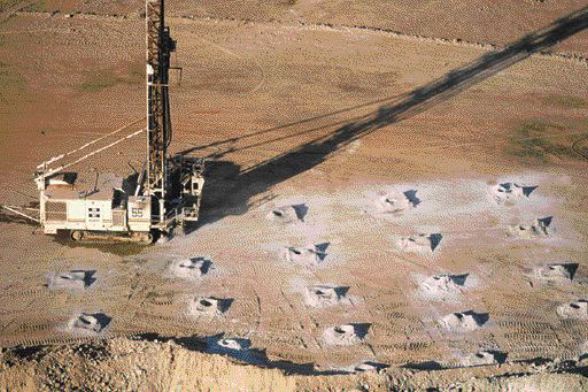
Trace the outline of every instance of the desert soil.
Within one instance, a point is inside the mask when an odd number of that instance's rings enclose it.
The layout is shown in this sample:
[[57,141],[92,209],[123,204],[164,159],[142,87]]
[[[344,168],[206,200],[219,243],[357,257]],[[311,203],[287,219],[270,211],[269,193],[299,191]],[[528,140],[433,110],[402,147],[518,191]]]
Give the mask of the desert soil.
[[[165,388],[190,364],[210,372],[266,382],[276,390],[319,388],[331,382],[341,388],[357,388],[361,376],[379,388],[392,388],[394,377],[423,377],[410,387],[448,387],[452,378],[490,380],[505,369],[530,374],[528,367],[538,357],[552,362],[537,377],[551,377],[549,368],[580,391],[585,385],[575,369],[584,369],[578,359],[587,352],[588,324],[582,301],[588,299],[588,121],[588,16],[582,1],[506,1],[394,2],[190,2],[170,1],[168,21],[179,48],[173,62],[184,69],[172,75],[173,151],[209,158],[201,222],[192,232],[152,246],[96,245],[73,246],[43,235],[37,227],[0,214],[0,346],[7,348],[0,373],[0,387],[19,380],[24,389],[52,385],[46,360],[64,363],[75,357],[79,371],[111,376],[128,361],[112,358],[151,349],[158,352],[153,377]],[[0,205],[33,206],[37,196],[31,175],[40,162],[142,118],[144,114],[142,2],[0,1]],[[145,139],[138,137],[76,167],[81,181],[90,185],[99,171],[130,175],[144,157]],[[100,332],[71,328],[80,313],[101,314],[106,320]],[[195,276],[180,276],[175,269],[179,261],[200,257],[211,264]],[[481,351],[493,351],[504,363],[464,369],[466,358]],[[87,285],[54,286],[57,275],[74,270],[89,271]],[[200,315],[190,310],[195,297],[223,299],[221,310]],[[338,295],[326,301],[309,300],[309,286],[338,287]],[[390,368],[371,374],[333,378],[332,373],[352,373],[366,361]],[[76,354],[78,345],[110,354],[97,365]],[[350,339],[331,339],[326,329],[349,324],[356,326]],[[273,218],[273,209],[295,205],[304,208],[284,219]],[[434,274],[456,276],[456,283],[430,289]],[[320,378],[285,379],[282,373],[323,374]],[[530,189],[504,196],[505,182]],[[222,338],[233,338],[244,347],[223,349]],[[210,352],[257,366],[240,367]],[[183,338],[193,342],[202,354],[187,350]],[[553,272],[552,264],[565,264],[563,273]],[[128,341],[128,337],[169,343]],[[176,351],[182,360],[169,364]],[[133,385],[145,389],[139,376]],[[567,22],[563,31],[550,28]]]

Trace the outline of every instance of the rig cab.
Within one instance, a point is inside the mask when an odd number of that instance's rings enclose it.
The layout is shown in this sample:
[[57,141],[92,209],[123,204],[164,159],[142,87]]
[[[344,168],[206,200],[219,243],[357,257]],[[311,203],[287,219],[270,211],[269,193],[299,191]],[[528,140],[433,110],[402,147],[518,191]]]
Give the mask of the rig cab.
[[[92,151],[73,161],[55,168],[51,168],[56,162],[72,157],[98,142],[123,130],[122,128],[88,143],[77,149],[53,158],[38,165],[34,180],[40,193],[39,221],[45,233],[54,235],[60,231],[68,231],[74,241],[88,238],[127,239],[150,243],[156,235],[167,235],[174,227],[198,220],[202,190],[204,183],[204,161],[199,158],[169,155],[168,148],[172,139],[169,93],[169,74],[171,53],[176,50],[176,42],[171,38],[169,27],[165,25],[163,0],[146,0],[146,127],[130,134],[96,150]],[[147,152],[144,167],[132,182],[111,174],[98,174],[90,187],[76,183],[77,174],[64,171],[74,165],[124,141],[144,133],[147,137]]]

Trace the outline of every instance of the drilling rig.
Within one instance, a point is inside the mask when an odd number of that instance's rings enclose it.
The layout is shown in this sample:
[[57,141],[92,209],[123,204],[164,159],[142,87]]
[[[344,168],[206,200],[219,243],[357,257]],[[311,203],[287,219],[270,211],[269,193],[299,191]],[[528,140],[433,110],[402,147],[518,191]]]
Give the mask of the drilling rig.
[[[185,157],[181,155],[171,156],[168,151],[172,138],[169,92],[169,75],[171,54],[176,48],[176,42],[172,39],[164,18],[164,0],[146,0],[146,127],[71,161],[55,167],[55,163],[85,152],[87,148],[123,130],[122,128],[88,143],[77,149],[50,159],[38,165],[35,174],[35,182],[40,193],[39,220],[45,234],[65,232],[75,241],[94,239],[128,240],[150,243],[157,236],[169,234],[174,228],[198,220],[201,196],[204,183],[204,161],[199,158]],[[147,134],[147,154],[143,167],[132,184],[124,183],[123,178],[110,174],[98,174],[91,189],[84,189],[76,183],[77,173],[67,172],[70,167],[133,137]]]

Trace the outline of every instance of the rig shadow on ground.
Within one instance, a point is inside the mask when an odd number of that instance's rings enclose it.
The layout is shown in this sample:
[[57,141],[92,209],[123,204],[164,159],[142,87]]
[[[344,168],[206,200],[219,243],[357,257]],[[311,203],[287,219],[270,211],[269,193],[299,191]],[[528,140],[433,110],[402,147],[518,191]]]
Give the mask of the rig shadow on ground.
[[[252,199],[278,184],[315,167],[349,144],[371,133],[389,125],[402,121],[418,114],[485,80],[536,53],[544,51],[556,44],[588,28],[588,7],[584,7],[557,20],[549,26],[526,35],[499,51],[486,54],[472,62],[449,72],[442,77],[401,96],[377,101],[328,114],[250,134],[242,137],[224,140],[186,150],[180,153],[186,155],[212,146],[216,147],[226,144],[232,144],[240,139],[272,132],[297,124],[311,122],[316,119],[381,102],[386,102],[373,112],[355,119],[351,122],[330,124],[330,126],[340,125],[335,131],[326,136],[321,136],[281,154],[243,170],[232,162],[222,160],[225,155],[242,149],[230,147],[224,151],[209,157],[207,177],[209,178],[204,195],[201,222],[188,228],[188,233],[200,226],[218,221],[229,215],[245,213],[252,205]],[[323,126],[244,147],[250,148],[284,139],[297,137],[327,126]]]

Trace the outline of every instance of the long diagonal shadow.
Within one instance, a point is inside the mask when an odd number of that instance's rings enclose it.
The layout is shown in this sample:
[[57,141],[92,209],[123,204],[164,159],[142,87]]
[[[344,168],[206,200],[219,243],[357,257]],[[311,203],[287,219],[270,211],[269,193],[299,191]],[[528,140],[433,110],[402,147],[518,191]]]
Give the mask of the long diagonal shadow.
[[[380,106],[376,111],[341,126],[330,134],[316,138],[277,156],[259,163],[242,171],[238,167],[226,162],[211,162],[210,180],[204,194],[202,223],[211,223],[227,215],[244,213],[249,208],[252,197],[261,194],[273,186],[315,167],[348,144],[381,128],[414,116],[468,88],[529,57],[534,53],[540,52],[564,40],[588,27],[588,7],[585,7],[557,20],[547,27],[528,34],[500,51],[486,54],[466,65],[451,71],[442,77],[412,91],[396,99],[392,103]],[[255,134],[265,133],[261,131]]]
[[[202,145],[194,145],[194,146],[179,152],[180,155],[186,155],[200,150],[204,150],[209,148],[230,145],[239,141],[267,134],[278,132],[295,126],[313,122],[325,118],[332,117],[336,115],[380,104],[388,103],[403,96],[398,94],[398,96],[382,98],[354,106],[341,109],[327,113],[280,125],[267,129],[256,131],[242,135],[217,141]],[[319,128],[314,128],[303,133],[308,133],[325,127],[321,127]],[[282,138],[277,138],[269,141],[272,142],[282,140]],[[226,152],[235,151],[229,147]],[[350,119],[347,119],[341,122],[348,122]],[[256,143],[255,145],[251,145],[251,147],[257,147]],[[219,155],[224,155],[225,151]],[[328,124],[331,125],[338,125],[336,124]],[[292,135],[287,136],[292,138]]]

